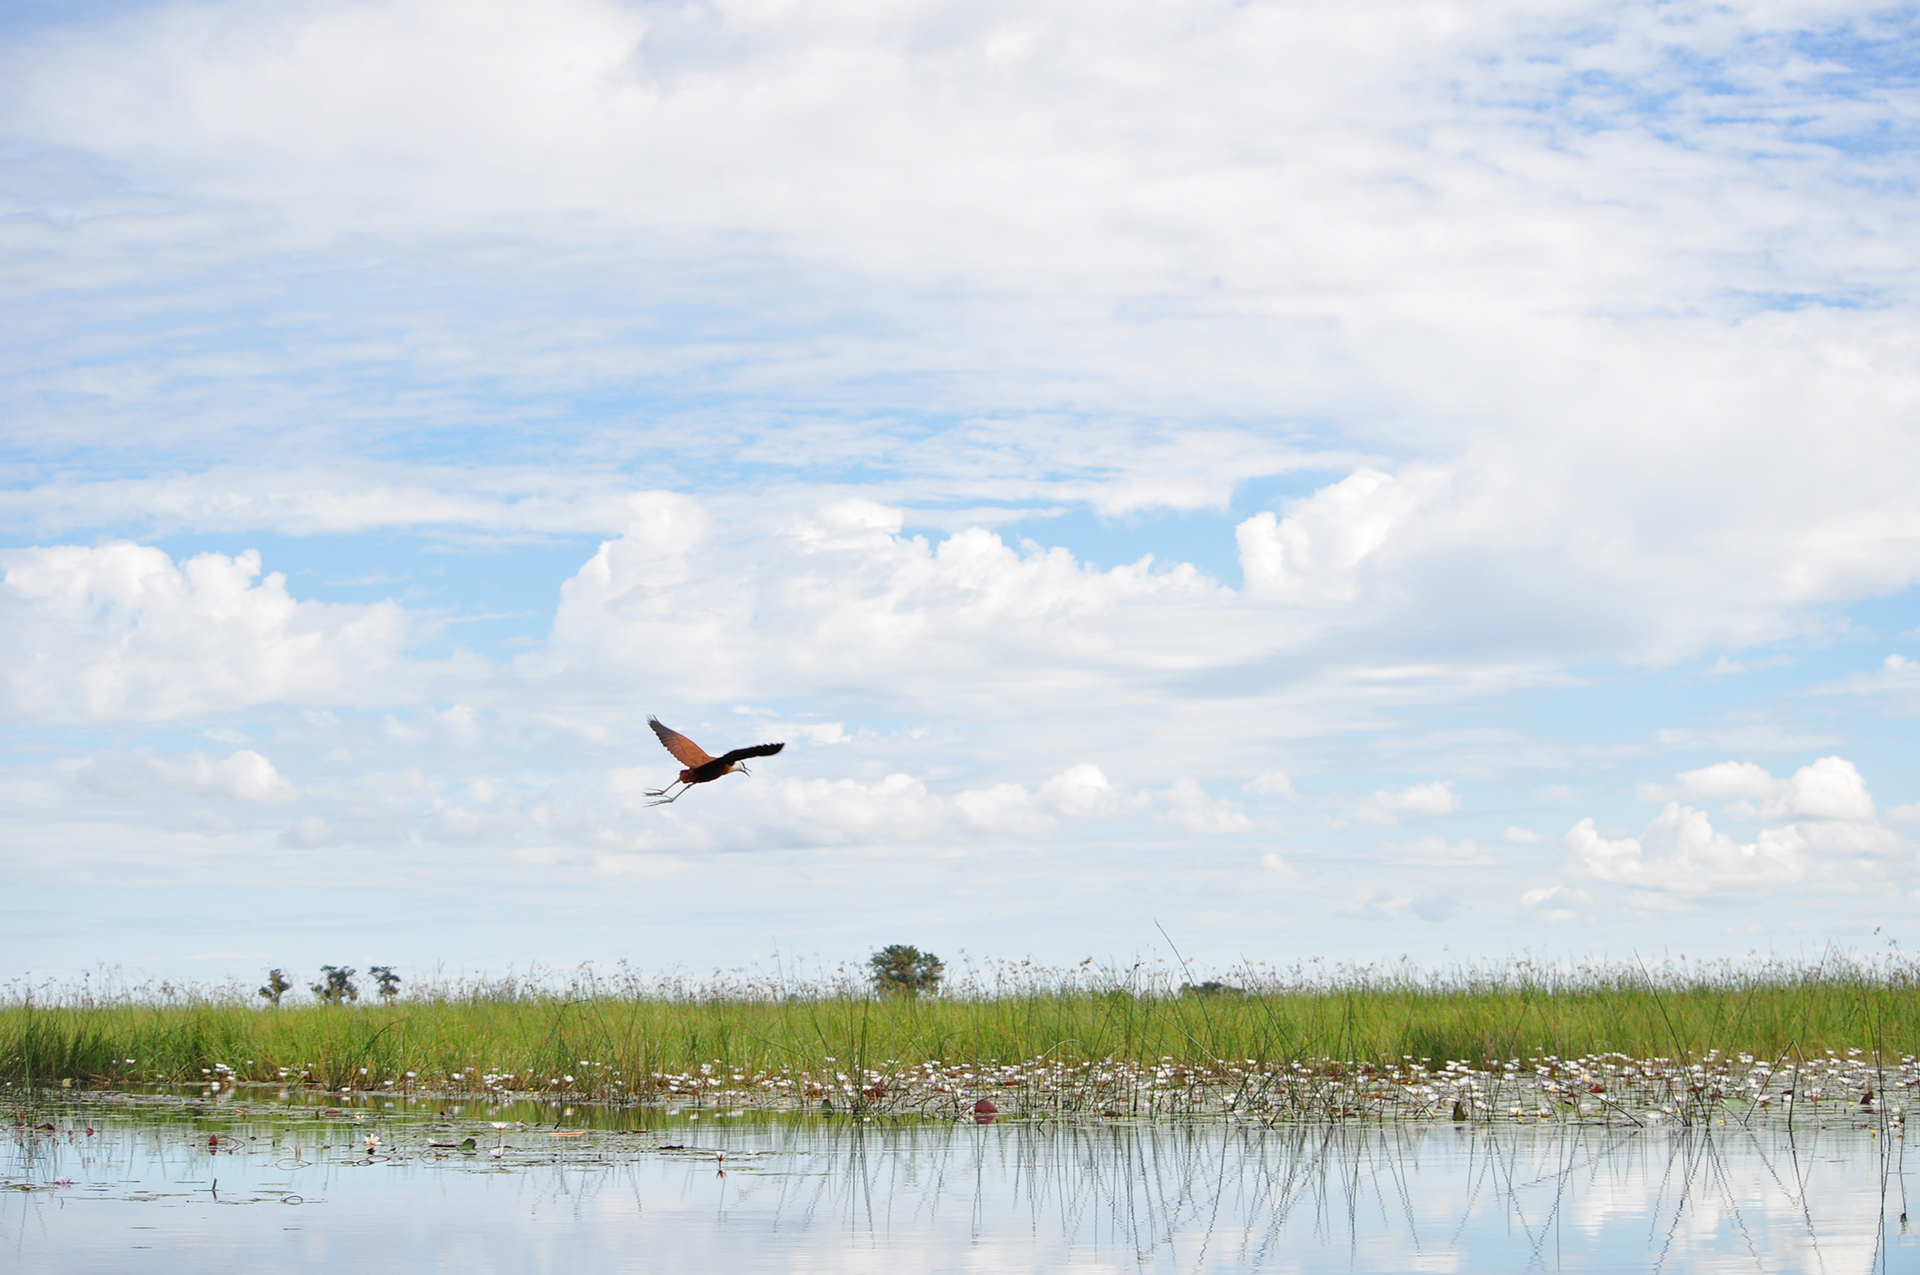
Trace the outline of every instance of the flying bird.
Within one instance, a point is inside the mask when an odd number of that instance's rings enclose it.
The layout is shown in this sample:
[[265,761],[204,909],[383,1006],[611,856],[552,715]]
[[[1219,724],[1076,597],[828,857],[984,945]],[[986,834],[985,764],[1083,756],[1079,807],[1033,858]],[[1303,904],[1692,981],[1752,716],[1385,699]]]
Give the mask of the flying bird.
[[[775,755],[785,747],[784,742],[763,744],[731,750],[717,758],[710,756],[689,738],[665,726],[657,718],[649,716],[648,722],[662,744],[684,767],[675,782],[660,790],[648,791],[644,795],[662,799],[648,803],[652,805],[670,804],[694,785],[712,781],[730,773],[751,774],[743,763],[744,759]],[[677,793],[666,796],[676,785],[686,785]]]

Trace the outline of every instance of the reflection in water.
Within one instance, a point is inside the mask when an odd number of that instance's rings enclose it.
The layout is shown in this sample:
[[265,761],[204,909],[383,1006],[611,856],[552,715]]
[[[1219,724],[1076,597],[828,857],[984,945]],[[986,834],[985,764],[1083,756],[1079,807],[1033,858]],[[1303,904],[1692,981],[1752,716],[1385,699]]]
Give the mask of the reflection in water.
[[0,1162],[0,1242],[14,1271],[381,1268],[775,1270],[1479,1270],[1860,1271],[1912,1269],[1920,1248],[1905,1232],[1904,1141],[1893,1128],[1743,1129],[1737,1122],[1659,1128],[1573,1123],[1520,1127],[1400,1123],[914,1123],[601,1111],[534,1124],[535,1109],[367,1109],[90,1103],[27,1109]]

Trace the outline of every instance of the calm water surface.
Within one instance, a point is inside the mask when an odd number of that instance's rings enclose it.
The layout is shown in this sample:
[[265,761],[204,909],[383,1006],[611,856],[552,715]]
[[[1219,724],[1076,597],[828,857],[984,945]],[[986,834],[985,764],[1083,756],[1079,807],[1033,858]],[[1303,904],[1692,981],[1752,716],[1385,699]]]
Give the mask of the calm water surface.
[[1167,1124],[883,1124],[831,1119],[397,1102],[323,1108],[241,1097],[209,1101],[147,1098],[14,1106],[0,1182],[0,1269],[21,1272],[295,1272],[349,1269],[575,1271],[1623,1271],[1871,1272],[1920,1270],[1920,1245],[1905,1229],[1904,1139],[1860,1126],[1809,1128],[1536,1126]]

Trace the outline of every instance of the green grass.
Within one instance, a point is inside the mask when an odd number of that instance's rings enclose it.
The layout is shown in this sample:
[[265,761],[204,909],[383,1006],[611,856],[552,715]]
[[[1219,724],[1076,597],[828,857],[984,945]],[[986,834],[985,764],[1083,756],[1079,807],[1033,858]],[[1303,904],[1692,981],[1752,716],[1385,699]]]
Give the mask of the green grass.
[[1141,994],[1117,978],[1092,987],[1072,976],[1031,971],[1021,984],[953,996],[876,998],[846,985],[795,996],[743,991],[609,994],[596,985],[557,991],[446,988],[387,1004],[270,1006],[229,994],[35,1003],[23,994],[0,1006],[0,1078],[17,1083],[127,1084],[200,1082],[212,1076],[333,1088],[460,1091],[509,1074],[508,1088],[606,1096],[647,1095],[660,1085],[656,1075],[697,1072],[703,1064],[748,1075],[1025,1061],[1173,1062],[1206,1069],[1218,1062],[1396,1062],[1402,1058],[1473,1062],[1611,1053],[1682,1060],[1720,1054],[1791,1060],[1856,1049],[1891,1061],[1920,1052],[1920,980],[1911,968],[1884,964],[1735,969],[1650,978],[1635,966],[1548,977],[1527,966],[1448,978],[1361,974],[1315,982],[1270,980],[1269,990],[1215,995]]

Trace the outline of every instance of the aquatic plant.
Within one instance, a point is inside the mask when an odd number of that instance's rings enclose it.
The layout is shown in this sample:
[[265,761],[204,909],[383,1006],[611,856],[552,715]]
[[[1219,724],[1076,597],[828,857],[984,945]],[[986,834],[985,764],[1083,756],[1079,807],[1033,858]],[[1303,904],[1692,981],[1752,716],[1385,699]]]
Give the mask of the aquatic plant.
[[[1157,965],[1052,969],[1025,962],[967,963],[933,995],[880,995],[867,965],[801,976],[790,968],[694,976],[591,969],[413,981],[389,999],[356,1004],[345,966],[273,1011],[247,986],[116,985],[110,976],[72,986],[0,986],[0,1080],[100,1085],[249,1083],[359,1092],[547,1095],[557,1100],[736,1102],[932,1114],[991,1093],[1003,1112],[1152,1115],[1205,1110],[1329,1116],[1465,1114],[1479,1120],[1549,1110],[1577,1118],[1688,1118],[1703,1105],[1742,1100],[1763,1116],[1828,1104],[1866,1112],[1904,1101],[1920,1044],[1920,969],[1900,956],[1796,965],[1777,962],[1548,966],[1525,963],[1431,971],[1410,967],[1243,967],[1216,981]],[[1197,994],[1210,980],[1241,989],[1239,995]]]

